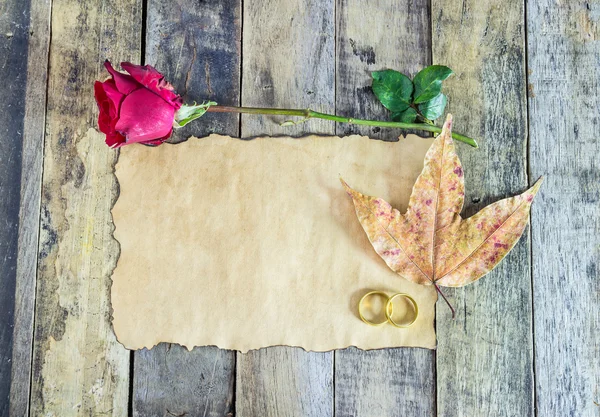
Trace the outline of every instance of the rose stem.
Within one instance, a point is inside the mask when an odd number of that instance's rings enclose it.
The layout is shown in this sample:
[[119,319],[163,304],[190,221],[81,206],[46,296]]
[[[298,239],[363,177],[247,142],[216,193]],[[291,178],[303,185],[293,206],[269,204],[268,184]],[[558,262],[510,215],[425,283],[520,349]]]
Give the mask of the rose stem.
[[[383,127],[421,130],[436,133],[440,133],[442,129],[433,125],[418,123],[408,123],[385,121],[370,120],[351,118],[323,113],[313,111],[309,109],[289,109],[267,108],[224,106],[215,105],[208,108],[207,112],[232,113],[261,114],[264,115],[284,115],[304,117],[306,119],[315,118],[351,124],[360,125]],[[477,142],[472,138],[453,132],[452,137],[457,140],[465,143],[477,148],[478,146]]]
[[452,319],[455,319],[455,310],[451,304],[441,290],[436,283],[433,283],[434,286],[436,290],[442,297],[447,304],[451,310],[452,314]]

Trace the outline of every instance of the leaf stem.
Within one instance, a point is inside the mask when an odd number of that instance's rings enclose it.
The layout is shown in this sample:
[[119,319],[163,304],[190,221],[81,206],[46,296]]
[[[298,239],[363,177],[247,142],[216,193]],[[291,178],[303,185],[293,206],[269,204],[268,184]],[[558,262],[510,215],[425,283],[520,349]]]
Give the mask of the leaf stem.
[[[245,107],[227,106],[212,106],[207,109],[207,112],[258,114],[265,115],[283,115],[303,117],[306,119],[313,118],[328,120],[345,123],[359,125],[383,127],[421,130],[435,133],[439,133],[443,130],[437,126],[421,123],[409,123],[386,121],[359,119],[346,117],[323,113],[313,111],[309,109],[290,109],[268,108]],[[452,137],[456,140],[466,143],[473,147],[477,148],[478,144],[475,140],[467,136],[452,132]]]
[[433,284],[436,290],[442,297],[446,303],[449,307],[452,313],[452,319],[455,319],[455,310],[449,301],[443,293],[437,284],[434,282]]

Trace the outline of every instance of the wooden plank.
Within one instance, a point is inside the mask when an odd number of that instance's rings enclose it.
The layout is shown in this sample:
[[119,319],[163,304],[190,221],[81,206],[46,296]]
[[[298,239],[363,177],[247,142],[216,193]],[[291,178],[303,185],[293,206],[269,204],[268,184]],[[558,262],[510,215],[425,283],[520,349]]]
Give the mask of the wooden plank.
[[[430,63],[430,24],[428,0],[380,3],[375,8],[370,2],[363,0],[337,0],[337,47],[336,100],[338,113],[356,117],[389,119],[389,113],[377,100],[370,88],[371,82],[370,72],[386,68],[395,69],[412,76],[422,68]],[[406,415],[433,415],[435,411],[435,352],[422,349],[387,349],[366,352],[351,348],[335,352],[335,411],[337,416]],[[397,130],[343,125],[338,125],[337,130],[338,135],[359,133],[386,140],[396,140],[401,131]]]
[[[431,63],[431,30],[428,0],[412,0],[400,2],[380,2],[375,6],[367,0],[337,0],[336,97],[336,109],[339,114],[359,118],[390,120],[390,112],[379,103],[371,89],[371,72],[384,69],[395,69],[412,77],[420,70]],[[362,134],[374,138],[389,140],[396,140],[400,134],[405,134],[405,131],[353,125],[337,125],[337,135]],[[424,135],[423,131],[414,133]]]
[[41,225],[35,319],[31,409],[31,415],[127,415],[129,384],[129,353],[115,340],[110,321],[110,276],[118,258],[119,248],[112,236],[113,227],[110,210],[119,192],[113,172],[118,153],[104,145],[104,136],[94,129],[97,124],[97,107],[93,99],[93,82],[108,76],[102,66],[102,59],[139,61],[141,34],[141,0],[100,1],[54,0],[52,6],[52,31],[42,193]]
[[191,353],[181,346],[162,343],[151,350],[144,349],[135,353],[134,366],[133,407],[133,415],[141,417],[150,416],[233,416],[235,372],[235,355],[233,351],[221,350],[215,347],[195,348]]
[[[278,0],[271,2],[257,2],[244,4],[243,28],[243,59],[242,102],[244,106],[275,106],[285,108],[308,108],[312,110],[331,113],[335,111],[335,68],[334,41],[335,35],[334,18],[334,0]],[[310,133],[333,134],[336,130],[332,121],[313,119],[295,126],[280,126],[281,122],[288,120],[300,120],[278,116],[242,115],[242,136],[246,137],[264,134],[277,135],[282,134],[295,136]]]
[[405,348],[362,351],[355,348],[349,348],[336,352],[335,371],[335,415],[344,417],[355,416],[400,416],[404,415],[427,416],[435,415],[435,400],[436,390],[434,353],[424,349],[411,349]]
[[25,104],[23,98],[26,90],[27,76],[27,60],[29,17],[29,3],[23,5],[17,1],[5,1],[0,4],[0,78],[5,81],[0,86],[0,94],[5,104],[0,112],[0,184],[0,217],[2,221],[0,225],[0,416],[7,416],[11,381],[11,361],[12,355],[17,259],[17,245],[19,234],[19,208],[21,184],[22,145]]
[[[188,1],[164,2],[157,0],[148,0],[145,63],[156,66],[164,74],[184,98],[186,103],[201,102],[209,100],[215,101],[222,105],[239,105],[240,99],[241,19],[241,0],[228,0],[224,1],[212,0],[203,1],[200,5]],[[214,133],[239,136],[239,115],[207,113],[198,121],[176,131],[171,141],[178,142],[192,135],[199,137]]]
[[[218,1],[214,0],[201,3],[201,7],[189,2],[178,2],[166,4],[160,1],[149,0],[147,13],[146,62],[157,67],[184,97],[185,102],[212,100],[224,105],[238,105],[240,98],[240,68],[241,6],[239,0]],[[135,416],[165,415],[224,416],[234,412],[235,352],[210,347],[196,348],[190,352],[180,346],[161,344],[152,349],[135,352],[134,362],[133,411]],[[176,132],[173,139],[177,142],[184,140],[190,135],[203,136],[213,132],[239,136],[239,116],[234,114],[207,114],[199,120]]]
[[[479,140],[479,150],[459,145],[459,153],[465,169],[466,203],[465,215],[469,216],[493,201],[522,192],[529,183],[527,172],[527,115],[525,78],[524,7],[521,0],[465,0],[461,2],[434,0],[432,4],[433,63],[449,65],[457,74],[446,82],[450,111],[455,117],[455,129]],[[446,291],[457,310],[457,319],[452,321],[449,309],[441,301],[437,307],[437,332],[438,336],[437,373],[438,388],[437,403],[438,414],[444,416],[467,415],[522,416],[533,415],[532,294],[530,268],[529,233],[527,229],[522,239],[498,267],[482,280],[463,288]]]
[[32,358],[33,327],[40,213],[40,196],[42,176],[43,150],[42,144],[44,140],[48,51],[50,38],[50,22],[51,4],[49,0],[31,2],[29,11],[27,73],[27,85],[25,93],[25,108],[22,143],[20,206],[15,298],[14,325],[11,374],[10,416],[28,416]]
[[599,2],[595,1],[579,1],[561,2],[542,0],[527,2],[530,129],[530,167],[532,180],[544,174],[545,180],[538,202],[532,208],[536,401],[537,415],[599,416],[600,410],[600,349],[598,334],[600,326],[600,205],[600,175],[598,129],[598,109],[600,105],[600,42]]
[[238,353],[236,389],[236,415],[241,417],[266,416],[288,417],[297,416],[332,416],[334,404],[333,394],[333,352],[307,352],[301,349],[284,346],[277,346],[248,352],[244,354]]
[[[246,106],[269,106],[305,108],[328,112],[335,111],[334,88],[334,1],[306,0],[278,0],[270,2],[244,2],[242,104]],[[283,347],[272,347],[237,355],[236,402],[236,415],[241,417],[266,416],[312,416],[325,417],[333,415],[333,356],[331,352],[323,353],[307,352],[299,348]],[[241,135],[245,137],[266,134],[283,134],[300,135],[306,132],[332,134],[336,130],[331,122],[320,120],[313,120],[291,127],[280,127],[279,122],[286,119],[243,115]]]

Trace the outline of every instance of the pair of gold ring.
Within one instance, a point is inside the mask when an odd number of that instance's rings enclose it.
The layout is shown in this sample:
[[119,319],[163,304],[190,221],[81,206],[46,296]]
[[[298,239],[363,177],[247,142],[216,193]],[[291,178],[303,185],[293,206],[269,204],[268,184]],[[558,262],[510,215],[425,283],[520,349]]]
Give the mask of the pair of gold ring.
[[[398,293],[388,296],[384,291],[371,291],[364,295],[361,299],[358,307],[359,315],[362,321],[371,326],[380,326],[389,323],[399,328],[406,328],[411,326],[416,320],[418,316],[418,306],[415,300],[407,294],[403,293]],[[363,313],[364,306],[370,299],[376,297],[381,297],[387,300],[384,307],[385,321],[375,322],[367,319]],[[404,298],[412,307],[413,311],[412,318],[411,316],[407,322],[399,322],[393,317],[394,313],[394,300],[399,298]]]

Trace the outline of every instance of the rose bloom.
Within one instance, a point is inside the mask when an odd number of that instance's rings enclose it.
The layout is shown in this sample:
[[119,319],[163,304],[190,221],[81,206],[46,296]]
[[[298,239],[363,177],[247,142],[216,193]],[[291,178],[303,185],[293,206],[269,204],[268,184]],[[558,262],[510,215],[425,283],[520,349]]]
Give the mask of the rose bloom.
[[173,86],[164,80],[164,76],[150,65],[142,66],[136,65],[126,62],[121,63],[121,67],[130,75],[116,71],[109,61],[105,61],[105,66],[112,77],[103,82],[96,81],[94,88],[95,98],[99,108],[99,117],[98,122],[100,131],[106,134],[106,144],[114,148],[135,142],[153,145],[159,145],[169,138],[172,132],[175,113],[182,105],[182,98],[174,92]]

